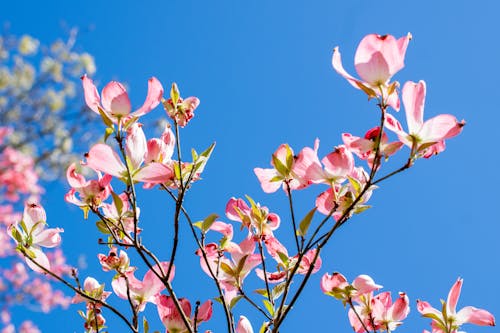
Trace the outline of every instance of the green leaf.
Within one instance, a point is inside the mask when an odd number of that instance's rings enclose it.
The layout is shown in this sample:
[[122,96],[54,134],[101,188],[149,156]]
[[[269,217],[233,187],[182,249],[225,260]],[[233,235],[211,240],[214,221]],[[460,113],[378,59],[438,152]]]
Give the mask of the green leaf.
[[294,158],[293,153],[289,145],[287,143],[286,145],[286,166],[288,170],[292,170],[293,162],[294,162]]
[[213,151],[216,144],[216,142],[213,142],[207,149],[200,154],[200,156],[203,156],[207,158],[208,159],[211,155]]
[[104,138],[104,142],[106,142],[110,135],[112,135],[114,132],[114,127],[107,127],[105,130]]
[[356,209],[355,207],[354,212],[355,214],[359,214],[371,208],[373,206],[367,205],[358,205],[360,206],[356,206]]
[[15,239],[17,243],[21,243],[23,242],[22,237],[22,236],[17,229],[18,228],[12,227],[11,229],[11,233],[14,238]]
[[279,173],[285,177],[287,177],[289,173],[289,170],[273,153],[272,157],[273,163],[275,168]]
[[236,275],[232,268],[227,264],[223,262],[221,262],[220,265],[220,267],[225,273],[230,275],[231,276],[235,277]]
[[104,222],[101,220],[100,220],[96,222],[96,226],[99,231],[104,234],[110,234],[110,232],[108,228],[106,226],[105,222]]
[[263,323],[260,329],[259,328],[259,333],[266,333],[266,332],[269,322],[263,322]]
[[172,85],[172,87],[170,93],[170,97],[172,101],[172,105],[173,104],[175,108],[179,100],[180,96],[180,93],[177,84],[174,82]]
[[352,187],[354,188],[356,195],[360,193],[361,189],[361,185],[358,180],[348,176],[347,177]]
[[198,221],[194,223],[193,222],[193,226],[194,226],[200,229],[201,230],[203,230],[202,226],[203,222],[204,221]]
[[201,227],[202,231],[205,232],[210,229],[210,228],[215,221],[219,216],[220,215],[215,214],[211,214],[206,218],[203,220]]
[[85,220],[88,219],[88,214],[90,210],[91,209],[87,206],[84,206],[79,208],[83,209],[82,210],[84,214],[84,218]]
[[266,289],[257,289],[253,291],[261,295],[266,298],[268,298],[268,294]]
[[248,255],[246,255],[242,257],[238,263],[235,273],[239,276],[243,269],[246,261],[248,257]]
[[274,307],[267,299],[263,299],[263,303],[265,307],[271,316],[274,316],[275,311]]
[[101,117],[104,123],[107,127],[111,127],[113,126],[113,122],[112,121],[109,117],[104,111],[101,107],[98,106],[98,110]]
[[122,215],[123,203],[123,202],[120,196],[118,195],[113,191],[111,192],[114,204],[117,210],[118,215],[120,216]]
[[193,147],[191,151],[192,157],[192,161],[196,161],[198,159],[198,155],[195,149]]
[[277,253],[282,262],[286,265],[287,265],[289,261],[289,257],[286,254],[279,251],[277,251]]
[[287,282],[285,281],[275,286],[271,292],[271,297],[273,301],[274,301],[280,297],[283,293],[285,289]]
[[136,116],[132,116],[134,117],[130,117],[123,125],[123,129],[126,130],[140,118]]
[[312,220],[317,209],[318,208],[313,208],[302,220],[299,225],[299,230],[297,230],[297,235],[300,236],[304,237],[306,234],[310,226]]
[[234,297],[231,301],[229,305],[230,310],[234,309],[233,308],[243,296],[241,295],[237,295],[239,296]]
[[143,320],[144,333],[148,333],[149,331],[149,324],[145,316],[144,315]]

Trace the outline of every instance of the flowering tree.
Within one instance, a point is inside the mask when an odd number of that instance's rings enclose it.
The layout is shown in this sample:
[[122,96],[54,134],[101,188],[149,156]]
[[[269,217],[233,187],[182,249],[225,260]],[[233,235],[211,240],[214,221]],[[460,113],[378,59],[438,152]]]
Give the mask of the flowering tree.
[[[224,311],[227,333],[249,333],[255,331],[277,333],[302,293],[311,276],[322,269],[321,251],[346,222],[370,208],[368,203],[374,191],[386,180],[412,167],[421,159],[434,157],[445,149],[445,140],[460,134],[465,123],[450,115],[439,115],[424,122],[425,82],[406,82],[400,91],[399,82],[390,80],[404,65],[405,54],[412,35],[399,38],[371,34],[362,39],[354,57],[359,80],[344,71],[338,47],[334,51],[332,63],[335,70],[352,85],[375,101],[381,120],[363,136],[343,133],[342,143],[320,159],[318,139],[312,147],[305,147],[296,154],[288,144],[281,144],[271,156],[271,167],[253,169],[264,192],[270,193],[282,188],[289,201],[289,223],[282,227],[281,216],[250,198],[230,198],[225,209],[227,219],[236,222],[241,235],[235,234],[234,224],[223,222],[214,213],[199,221],[192,218],[183,202],[190,188],[196,185],[214,149],[214,143],[200,153],[193,149],[189,160],[183,157],[180,140],[182,128],[189,124],[200,101],[195,97],[182,98],[178,87],[174,83],[167,98],[160,82],[154,77],[148,81],[148,91],[144,104],[134,111],[124,86],[114,81],[107,84],[100,95],[89,76],[82,76],[86,104],[105,124],[105,141],[90,148],[81,167],[94,172],[93,178],[87,179],[74,162],[67,170],[67,179],[71,188],[64,199],[82,208],[84,219],[94,215],[98,220],[97,227],[104,237],[98,241],[109,249],[97,255],[103,270],[110,273],[108,284],[101,283],[92,277],[81,278],[74,270],[70,279],[58,273],[44,249],[59,246],[62,229],[47,228],[44,208],[33,200],[26,205],[22,219],[11,224],[8,231],[27,263],[34,271],[50,275],[74,291],[73,303],[86,303],[81,313],[86,332],[105,332],[106,315],[113,313],[127,325],[131,332],[149,331],[149,324],[142,314],[146,307],[155,307],[166,331],[171,333],[198,332],[211,317],[214,304],[211,300],[193,303],[177,294],[173,285],[176,271],[180,224],[185,223],[191,232],[202,271],[213,281],[217,293],[214,297]],[[409,314],[409,296],[401,292],[393,302],[390,292],[374,293],[383,287],[367,275],[360,275],[349,284],[342,273],[323,274],[320,287],[322,291],[349,306],[348,319],[355,332],[394,331]],[[139,185],[148,190],[160,189],[159,194],[171,198],[173,207],[173,245],[167,258],[156,255],[142,239],[141,234],[147,231],[147,223],[141,220]],[[456,311],[463,280],[458,279],[451,289],[446,302],[436,309],[424,301],[417,301],[417,310],[430,320],[433,333],[458,333],[464,323],[494,326],[494,316],[485,310],[469,307]],[[161,136],[147,140],[139,119],[161,104],[173,123],[165,127]],[[303,218],[295,215],[293,193],[310,186],[319,194],[310,202],[311,209]],[[236,315],[239,302],[246,302],[262,315],[252,326],[246,315]],[[274,232],[280,227],[286,229],[293,241],[293,248],[287,248]],[[404,164],[391,170],[387,162],[395,153],[407,155]],[[400,93],[407,120],[406,130],[393,113],[401,108]],[[245,279],[257,277],[263,286],[251,294]],[[141,279],[135,276],[138,266],[145,266],[148,270]],[[128,304],[128,311],[120,311],[116,305],[118,298]],[[366,163],[366,167],[356,163],[355,156]],[[105,290],[110,283],[113,292]]]
[[[0,274],[0,295],[2,332],[13,332],[15,328],[11,321],[10,308],[19,305],[27,306],[46,312],[57,306],[67,307],[70,303],[70,299],[54,287],[44,276],[30,273],[16,253],[14,244],[6,232],[8,226],[21,219],[24,202],[38,202],[43,190],[39,180],[57,177],[61,170],[67,166],[68,162],[76,158],[72,150],[73,143],[69,133],[91,133],[87,127],[75,126],[75,119],[91,119],[79,101],[81,95],[75,85],[79,77],[84,73],[95,73],[93,57],[87,53],[74,51],[76,30],[72,30],[67,41],[58,40],[50,45],[41,45],[37,39],[27,35],[18,37],[5,32],[0,38],[0,223]],[[61,250],[58,248],[46,254],[53,264],[52,269],[60,275],[68,274],[71,268],[65,264],[65,258]],[[37,332],[36,327],[27,320],[18,329],[23,332]],[[81,142],[86,142],[91,137],[87,134]]]

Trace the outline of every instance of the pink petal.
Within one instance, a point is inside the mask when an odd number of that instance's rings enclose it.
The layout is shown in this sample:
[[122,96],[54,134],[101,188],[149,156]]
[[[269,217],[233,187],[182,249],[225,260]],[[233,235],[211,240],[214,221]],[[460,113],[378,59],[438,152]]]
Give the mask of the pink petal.
[[[41,266],[47,269],[48,270],[50,270],[50,263],[48,257],[42,252],[40,248],[36,247],[30,247],[29,250],[30,250],[35,254],[35,258],[32,259]],[[45,271],[44,270],[40,268],[29,259],[25,258],[27,264],[30,268],[36,272],[41,273],[45,273]]]
[[241,218],[236,209],[237,208],[240,212],[244,214],[248,214],[250,213],[250,209],[244,200],[232,197],[228,202],[226,205],[226,215],[230,220],[235,221],[241,222]]
[[110,81],[104,88],[102,92],[102,103],[105,110],[109,113],[114,116],[125,116],[129,114],[131,110],[131,106],[129,98],[127,93],[124,87],[121,83],[114,81]]
[[261,184],[262,190],[266,193],[273,193],[277,191],[283,182],[282,180],[274,181],[270,181],[274,178],[278,176],[278,172],[274,169],[273,169],[254,168],[254,172],[256,175],[258,179]]
[[99,114],[99,112],[98,108],[100,107],[100,98],[97,90],[92,80],[85,75],[81,77],[83,86],[84,92],[85,101],[88,107],[93,111]]
[[401,39],[397,41],[392,35],[382,35],[371,34],[364,37],[359,45],[355,55],[355,66],[358,73],[364,81],[371,83],[375,86],[386,82],[397,72],[404,67],[404,58],[407,44]]
[[208,300],[205,302],[199,307],[198,312],[197,320],[200,321],[208,321],[212,316],[212,301],[210,300]]
[[455,314],[456,312],[456,306],[458,302],[459,296],[460,298],[461,289],[463,282],[464,281],[460,278],[459,277],[452,287],[449,292],[447,300],[447,309],[449,314]]
[[493,315],[489,312],[485,310],[476,308],[471,306],[462,308],[457,314],[456,319],[458,321],[459,325],[463,323],[469,323],[481,326],[495,326],[495,319]]
[[382,85],[384,85],[388,82],[392,75],[390,71],[389,65],[385,59],[383,54],[379,52],[372,53],[366,63],[356,63],[355,67],[358,74],[361,78],[364,81],[375,87]]
[[346,278],[340,273],[336,272],[331,275],[327,274],[323,275],[321,279],[320,287],[324,293],[331,292],[334,288],[343,289],[348,286],[348,284]]
[[148,91],[146,99],[143,105],[131,115],[138,117],[150,112],[153,109],[159,104],[162,98],[164,91],[162,86],[158,79],[151,77],[148,81]]
[[[44,208],[40,205],[36,203],[31,202],[27,202],[24,209],[23,214],[23,220],[28,232],[32,232],[33,227],[37,224],[36,230],[41,229],[44,224],[46,220],[46,214]],[[42,221],[44,223],[38,223]]]
[[338,178],[342,178],[346,176],[351,172],[354,167],[354,159],[352,154],[345,145],[336,146],[334,151],[323,158],[322,162],[328,174],[328,177]]
[[72,188],[81,188],[87,185],[87,183],[84,176],[77,173],[76,172],[76,167],[75,163],[72,163],[68,168],[66,174],[67,180],[69,184]]
[[428,302],[417,300],[417,310],[423,315],[431,314],[440,318],[442,318],[442,312],[432,307]]
[[458,122],[456,118],[452,115],[447,114],[443,114],[432,118],[426,121],[419,132],[418,135],[421,141],[420,143],[435,142],[454,137],[460,133],[464,124],[463,122]]
[[133,178],[135,181],[154,184],[159,184],[164,183],[170,180],[174,177],[174,172],[171,167],[161,163],[154,162],[147,165],[142,168],[135,174]]
[[134,123],[127,131],[126,144],[126,153],[130,160],[132,169],[131,171],[137,170],[143,162],[147,151],[147,144],[145,135],[142,129],[142,125],[138,123]]
[[376,284],[372,278],[370,276],[362,274],[363,275],[360,275],[353,281],[352,286],[357,289],[358,294],[366,294],[382,288],[384,286]]
[[51,228],[45,230],[34,236],[33,243],[33,244],[49,248],[52,248],[58,246],[61,242],[61,238],[60,233],[65,231],[61,228]]
[[423,123],[423,117],[425,100],[426,92],[426,86],[425,82],[421,80],[417,83],[409,81],[403,86],[402,95],[403,102],[407,119],[408,129],[409,133],[414,134],[418,133]]
[[410,311],[409,302],[408,296],[404,293],[399,293],[400,297],[394,303],[391,307],[390,312],[391,312],[390,317],[395,321],[400,321],[405,319],[408,315]]
[[318,210],[320,212],[325,215],[328,215],[334,207],[334,203],[335,201],[333,193],[333,191],[331,188],[321,193],[317,198],[315,203]]
[[365,86],[365,84],[361,81],[348,74],[343,67],[341,59],[341,55],[338,47],[335,47],[332,59],[332,65],[336,72],[342,76],[354,87],[361,90],[361,86]]
[[91,148],[89,152],[86,156],[87,160],[87,165],[93,169],[97,171],[101,171],[116,177],[121,178],[125,176],[126,170],[125,166],[116,152],[109,146],[105,144],[96,144]]
[[399,140],[411,148],[413,144],[413,142],[412,141],[408,139],[408,134],[403,130],[401,125],[399,121],[393,116],[392,115],[387,113],[385,119],[384,126],[391,131],[398,135]]
[[240,316],[237,327],[236,328],[236,333],[252,333],[254,332],[252,327],[248,319],[244,316]]

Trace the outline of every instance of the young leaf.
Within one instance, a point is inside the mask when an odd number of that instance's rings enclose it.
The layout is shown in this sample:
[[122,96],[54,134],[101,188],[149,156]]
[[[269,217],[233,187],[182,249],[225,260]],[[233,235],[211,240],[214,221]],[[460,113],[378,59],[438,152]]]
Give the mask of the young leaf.
[[304,237],[306,234],[309,228],[313,217],[317,209],[318,208],[313,208],[302,220],[299,225],[299,230],[297,230],[297,235],[300,236]]
[[289,170],[273,153],[272,158],[273,164],[275,168],[279,173],[285,177],[288,176],[289,172]]
[[263,299],[263,303],[265,307],[271,316],[275,316],[274,315],[275,310],[273,305],[266,299]]
[[206,217],[202,223],[201,228],[203,232],[206,232],[212,225],[219,216],[220,215],[214,214],[210,214],[207,218]]
[[111,193],[113,200],[115,206],[117,211],[118,215],[121,216],[123,207],[123,202],[120,196],[118,195],[113,191],[111,191]]

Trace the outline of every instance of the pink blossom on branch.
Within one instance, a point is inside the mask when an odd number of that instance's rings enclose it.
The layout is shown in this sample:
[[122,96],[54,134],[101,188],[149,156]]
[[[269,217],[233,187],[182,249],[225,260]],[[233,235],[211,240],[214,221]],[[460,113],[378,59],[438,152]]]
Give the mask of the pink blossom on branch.
[[[162,295],[157,295],[155,303],[161,320],[168,332],[185,333],[189,332],[181,316],[175,305],[173,300],[170,296]],[[209,300],[203,303],[198,309],[196,318],[190,315],[192,311],[190,301],[184,298],[180,298],[179,301],[184,314],[189,318],[191,322],[197,326],[202,322],[208,321],[212,315],[212,301]]]
[[[113,279],[112,284],[113,290],[117,296],[123,299],[128,299],[128,292],[138,311],[144,311],[147,302],[154,303],[156,302],[156,297],[165,287],[164,283],[159,279],[155,273],[156,272],[160,275],[160,267],[155,266],[145,274],[143,280],[141,281],[136,278],[132,269],[126,272]],[[161,262],[162,271],[166,274],[170,266],[168,262]],[[169,278],[169,282],[171,282],[175,274],[175,269],[172,265]],[[127,292],[127,285],[129,290]]]
[[404,131],[399,121],[390,114],[386,114],[385,126],[398,135],[399,140],[412,149],[413,154],[429,157],[444,150],[444,140],[448,139],[460,134],[465,123],[464,121],[458,122],[454,115],[442,114],[432,118],[424,122],[423,117],[426,92],[426,83],[422,80],[417,83],[409,81],[405,83],[402,93],[408,127],[408,132]]
[[139,117],[149,112],[159,104],[163,95],[163,88],[160,82],[154,76],[148,80],[148,91],[146,99],[143,105],[138,109],[131,113],[131,104],[127,93],[123,85],[117,81],[112,81],[103,88],[102,95],[102,99],[99,95],[96,87],[91,79],[85,75],[81,78],[85,95],[85,99],[86,103],[91,110],[98,114],[103,113],[114,122],[117,123],[124,118]]
[[466,323],[469,323],[481,326],[495,326],[495,319],[492,314],[485,310],[469,306],[463,308],[457,312],[456,308],[461,291],[463,281],[460,277],[450,289],[446,302],[443,302],[442,311],[432,307],[428,302],[417,300],[417,310],[425,317],[432,319],[431,325],[433,329],[433,332],[446,333],[457,333],[461,326]]
[[26,203],[22,220],[15,224],[10,226],[8,230],[11,237],[16,241],[18,250],[30,258],[25,258],[27,265],[36,272],[44,273],[45,271],[32,262],[34,261],[46,269],[50,270],[50,263],[47,255],[42,252],[41,247],[52,248],[58,246],[62,240],[60,234],[64,230],[60,228],[52,228],[46,229],[46,215],[45,211],[41,205],[34,203]]
[[371,34],[364,37],[357,48],[354,61],[356,70],[361,80],[355,78],[346,72],[342,65],[341,56],[337,46],[334,50],[332,64],[335,70],[346,79],[354,87],[362,90],[371,98],[380,97],[384,99],[384,103],[399,111],[399,99],[397,95],[397,82],[389,83],[390,79],[400,70],[404,67],[404,60],[406,51],[408,44],[411,39],[411,34],[397,39],[390,35],[382,35]]

